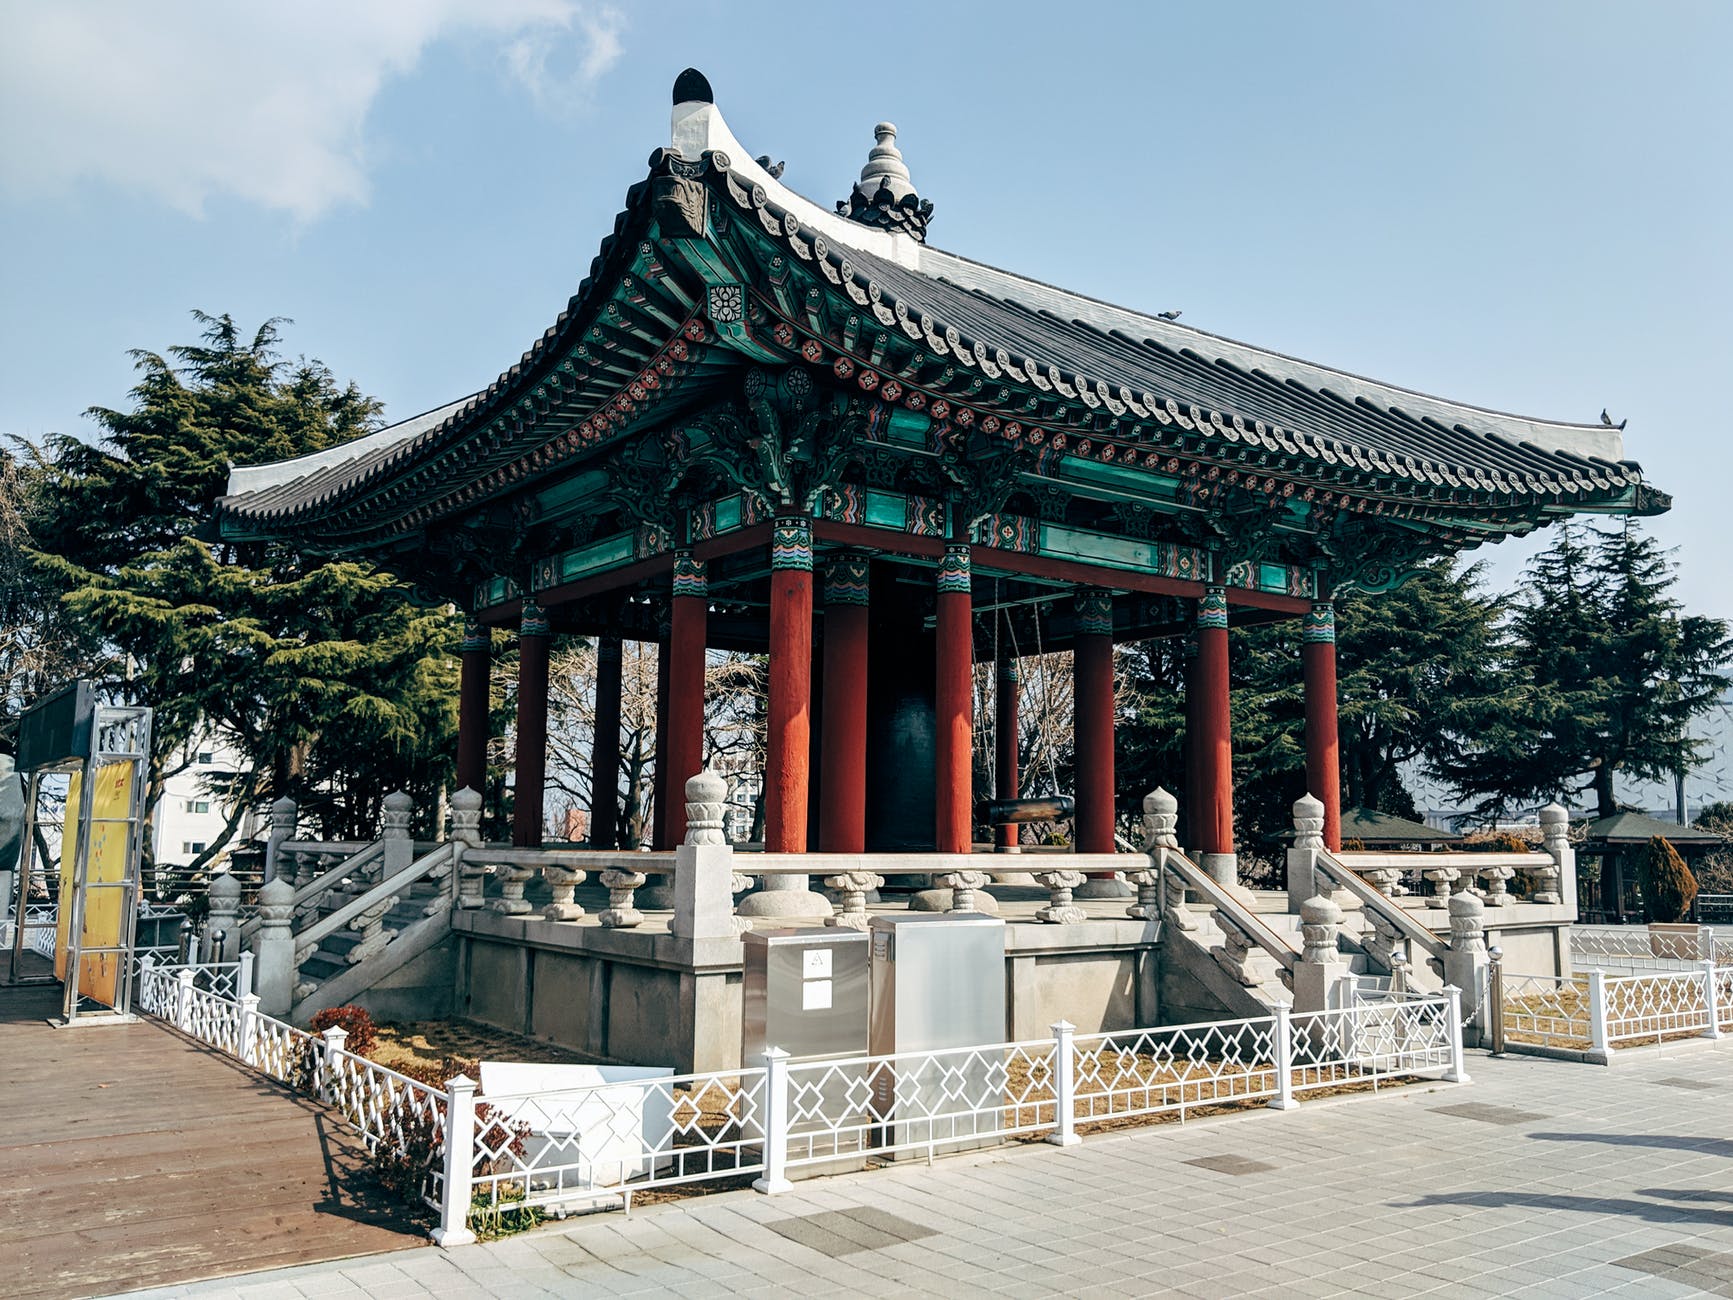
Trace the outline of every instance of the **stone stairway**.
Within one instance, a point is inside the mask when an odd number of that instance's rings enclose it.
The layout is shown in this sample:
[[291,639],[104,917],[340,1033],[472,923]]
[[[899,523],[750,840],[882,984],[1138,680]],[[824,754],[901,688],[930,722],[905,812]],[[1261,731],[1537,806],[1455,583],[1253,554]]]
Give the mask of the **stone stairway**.
[[[366,961],[372,952],[357,952],[374,938],[363,931],[343,929],[324,937],[300,968],[301,983],[297,988],[298,999],[310,996],[324,983]],[[445,889],[437,883],[424,880],[411,884],[405,892],[399,895],[382,917],[374,951],[382,950],[403,931],[445,908]],[[356,895],[336,888],[323,898],[316,910],[316,917],[328,916]]]

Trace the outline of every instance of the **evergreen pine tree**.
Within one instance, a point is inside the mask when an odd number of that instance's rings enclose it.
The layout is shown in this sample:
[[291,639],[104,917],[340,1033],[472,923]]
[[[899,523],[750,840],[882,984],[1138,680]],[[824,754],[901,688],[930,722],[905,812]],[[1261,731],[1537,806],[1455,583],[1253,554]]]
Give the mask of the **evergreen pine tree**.
[[247,340],[230,317],[195,314],[203,327],[200,343],[133,357],[141,376],[128,411],[93,408],[90,414],[106,432],[99,445],[60,435],[49,442],[48,502],[34,536],[36,571],[57,586],[67,611],[114,647],[125,666],[104,683],[112,696],[154,707],[156,721],[151,794],[159,794],[175,757],[204,729],[213,729],[243,757],[243,770],[211,790],[233,810],[227,833],[207,847],[200,864],[225,847],[244,809],[285,793],[297,797],[331,839],[371,834],[384,793],[405,787],[429,815],[446,778],[455,719],[455,672],[451,654],[459,629],[450,613],[416,607],[391,575],[354,561],[325,561],[278,542],[235,545],[209,540],[212,505],[225,489],[229,464],[271,461],[316,451],[362,434],[376,422],[379,406],[352,383],[341,387],[319,362],[285,363],[275,354],[279,321],[268,321]]
[[1699,764],[1703,742],[1687,737],[1687,724],[1726,692],[1733,641],[1721,620],[1682,615],[1680,603],[1669,594],[1677,579],[1669,558],[1633,519],[1611,532],[1562,524],[1551,546],[1533,561],[1510,623],[1511,654],[1519,685],[1505,726],[1483,736],[1450,765],[1449,777],[1487,813],[1543,798],[1572,799],[1592,789],[1598,817],[1616,813],[1615,778],[1665,779]]

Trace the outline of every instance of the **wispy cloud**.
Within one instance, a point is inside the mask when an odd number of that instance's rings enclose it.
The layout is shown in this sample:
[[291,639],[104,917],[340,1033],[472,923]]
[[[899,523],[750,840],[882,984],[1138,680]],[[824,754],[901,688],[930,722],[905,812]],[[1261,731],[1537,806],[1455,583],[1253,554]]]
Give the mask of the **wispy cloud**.
[[310,221],[339,205],[365,203],[368,193],[367,114],[385,83],[412,71],[429,45],[454,37],[501,41],[507,70],[542,109],[566,113],[582,106],[594,84],[620,58],[624,19],[618,10],[569,0],[299,0],[293,4],[254,4],[223,0],[190,0],[148,5],[122,0],[8,6],[0,24],[0,189],[12,196],[54,195],[86,180],[109,184],[197,216],[214,196],[231,196]]
[[623,55],[624,14],[610,6],[574,12],[570,23],[558,29],[544,23],[511,39],[503,50],[502,61],[511,78],[522,85],[542,110],[567,117],[584,107],[597,83]]

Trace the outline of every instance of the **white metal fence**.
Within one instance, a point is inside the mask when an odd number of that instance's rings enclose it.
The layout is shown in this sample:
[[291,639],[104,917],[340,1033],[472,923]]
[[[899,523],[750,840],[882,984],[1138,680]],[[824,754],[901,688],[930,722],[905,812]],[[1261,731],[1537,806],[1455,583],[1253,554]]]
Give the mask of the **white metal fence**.
[[1609,1064],[1615,1049],[1690,1037],[1718,1038],[1733,1028],[1733,967],[1707,960],[1670,969],[1643,969],[1616,974],[1599,968],[1571,977],[1515,975],[1501,971],[1497,977],[1498,1032],[1494,1050],[1564,1051]]
[[[787,1190],[789,1174],[973,1148],[1017,1137],[1074,1143],[1077,1127],[1248,1101],[1289,1109],[1304,1092],[1430,1074],[1465,1080],[1459,997],[1453,989],[1301,1016],[1282,1009],[1270,1017],[1079,1036],[1062,1021],[1050,1038],[917,1053],[797,1062],[773,1048],[762,1067],[476,1100],[470,1181],[479,1205],[566,1208],[627,1198],[635,1191],[717,1178],[754,1176],[753,1185],[768,1192]],[[454,1097],[453,1142],[460,1142],[461,1112]]]
[[1570,946],[1573,964],[1580,968],[1599,968],[1611,971],[1676,970],[1696,967],[1712,957],[1719,965],[1733,966],[1733,941],[1717,939],[1715,931],[1707,926],[1687,931],[1673,932],[1654,930],[1644,926],[1578,926],[1571,929]]
[[773,1048],[763,1064],[730,1071],[656,1077],[543,1092],[476,1097],[474,1082],[460,1076],[437,1089],[348,1051],[341,1028],[311,1035],[258,1012],[256,995],[223,993],[219,971],[144,966],[139,1008],[338,1110],[365,1143],[379,1171],[394,1170],[400,1187],[439,1213],[434,1238],[446,1246],[470,1241],[469,1215],[515,1207],[556,1209],[623,1201],[639,1190],[745,1177],[766,1193],[789,1190],[789,1172],[948,1152],[1022,1137],[1074,1144],[1078,1128],[1253,1100],[1286,1110],[1308,1091],[1428,1075],[1465,1082],[1459,993],[1384,996],[1330,1011],[1296,1015],[1283,1008],[1268,1017],[1078,1036],[1062,1021],[1051,1038],[928,1052],[797,1062]]

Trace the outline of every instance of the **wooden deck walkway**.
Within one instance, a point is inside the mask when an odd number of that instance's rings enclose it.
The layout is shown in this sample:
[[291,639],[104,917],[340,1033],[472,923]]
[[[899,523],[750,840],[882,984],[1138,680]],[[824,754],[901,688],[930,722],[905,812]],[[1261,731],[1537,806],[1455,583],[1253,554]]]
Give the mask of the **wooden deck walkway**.
[[359,1164],[360,1147],[324,1110],[155,1022],[55,1031],[44,1020],[58,1009],[59,989],[0,990],[0,1292],[10,1297],[87,1296],[426,1244],[423,1233],[398,1207],[374,1203]]

